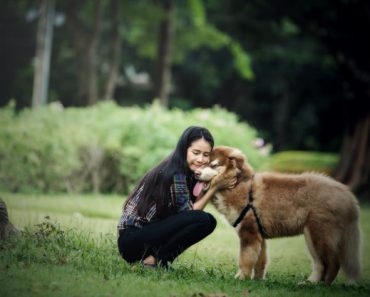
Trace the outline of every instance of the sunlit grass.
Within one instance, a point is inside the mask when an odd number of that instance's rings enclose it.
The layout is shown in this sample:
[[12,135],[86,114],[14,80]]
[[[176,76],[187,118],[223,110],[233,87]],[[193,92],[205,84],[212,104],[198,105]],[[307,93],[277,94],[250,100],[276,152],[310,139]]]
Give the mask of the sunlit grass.
[[114,196],[107,197],[95,195],[84,196],[58,195],[54,196],[50,200],[50,196],[36,195],[25,196],[14,194],[3,194],[2,197],[8,205],[9,211],[9,215],[12,219],[15,225],[20,228],[31,227],[43,221],[45,217],[50,217],[51,221],[56,222],[65,228],[75,228],[90,232],[94,235],[97,235],[115,232],[118,220],[124,200],[122,197]]
[[[30,231],[9,250],[0,251],[0,287],[6,292],[5,296],[113,296],[125,292],[125,296],[190,296],[200,293],[224,293],[228,296],[335,296],[365,296],[370,294],[370,247],[369,243],[370,225],[370,208],[364,205],[362,209],[361,222],[364,240],[364,275],[359,287],[350,289],[344,288],[344,278],[342,274],[330,288],[324,285],[303,287],[297,285],[310,273],[311,265],[303,236],[288,238],[269,240],[270,263],[266,280],[262,282],[250,281],[240,281],[233,279],[237,269],[238,251],[239,247],[238,238],[233,228],[210,206],[206,209],[214,214],[218,222],[215,232],[204,240],[189,249],[174,262],[174,272],[154,272],[142,271],[140,267],[127,265],[117,253],[116,242],[116,227],[121,211],[123,197],[95,195],[81,196],[68,195],[32,196],[3,193],[0,195],[7,203],[11,220],[18,228]],[[35,239],[32,230],[38,230],[45,222],[61,230],[62,234],[43,240]],[[90,291],[81,285],[90,286]]]

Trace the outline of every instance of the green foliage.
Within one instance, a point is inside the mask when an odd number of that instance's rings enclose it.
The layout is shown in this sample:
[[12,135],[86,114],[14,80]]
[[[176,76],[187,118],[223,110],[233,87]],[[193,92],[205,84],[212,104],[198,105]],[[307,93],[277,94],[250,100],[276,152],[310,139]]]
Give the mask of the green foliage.
[[242,47],[238,42],[232,41],[231,44],[230,48],[232,53],[234,57],[234,66],[241,76],[246,79],[250,79],[254,77],[254,74],[252,70],[251,63],[251,59],[249,55],[244,51]]
[[[171,60],[174,64],[181,65],[186,57],[190,52],[200,48],[205,48],[213,50],[227,49],[230,53],[233,60],[233,65],[238,74],[244,79],[249,79],[253,78],[253,72],[250,57],[242,46],[228,34],[222,31],[207,21],[206,12],[206,8],[202,0],[188,0],[187,4],[179,3],[175,6],[175,10],[173,19],[174,33],[174,43],[171,55]],[[133,47],[141,58],[155,59],[157,52],[157,37],[159,24],[166,16],[160,8],[149,1],[144,3],[126,4],[125,20],[127,24],[125,28],[123,37],[127,43]]]
[[215,26],[207,21],[206,14],[206,10],[202,0],[189,0],[188,3],[190,8],[188,17],[182,20],[177,18],[177,29],[178,33],[175,37],[175,46],[174,61],[178,63],[183,61],[185,55],[189,53],[190,50],[194,50],[202,47],[216,50],[225,48],[229,51],[233,60],[233,64],[234,68],[241,78],[249,80],[253,78],[254,75],[251,63],[251,59],[249,55],[237,40],[230,35],[220,30]]
[[203,6],[202,0],[188,0],[189,5],[191,12],[192,10],[194,22],[196,26],[202,26],[206,24],[205,9],[204,4]]
[[321,172],[326,174],[330,174],[334,169],[338,161],[338,155],[336,154],[315,152],[295,151],[286,151],[278,153],[272,155],[269,161],[269,169],[276,171],[298,173],[305,171],[310,171]]
[[252,144],[258,133],[245,123],[239,122],[236,115],[218,107],[210,109],[197,109],[186,112],[176,109],[171,110],[163,109],[157,103],[143,108],[135,107],[123,108],[111,103],[104,103],[88,108],[64,108],[55,103],[38,110],[25,110],[16,115],[12,106],[0,110],[0,185],[3,190],[17,192],[64,192],[68,191],[81,192],[97,191],[127,193],[142,175],[166,156],[173,150],[178,138],[184,129],[191,125],[199,125],[207,127],[215,137],[216,145],[227,145],[237,147],[246,153],[252,165],[258,168],[266,159]]

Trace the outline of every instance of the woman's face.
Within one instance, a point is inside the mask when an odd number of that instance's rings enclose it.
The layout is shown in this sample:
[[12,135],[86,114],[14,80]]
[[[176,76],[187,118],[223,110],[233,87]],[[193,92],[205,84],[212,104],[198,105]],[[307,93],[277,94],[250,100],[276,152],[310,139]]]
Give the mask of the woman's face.
[[212,149],[210,144],[203,138],[201,138],[191,143],[187,150],[187,163],[190,169],[190,170],[194,172],[208,164],[210,159],[210,154]]

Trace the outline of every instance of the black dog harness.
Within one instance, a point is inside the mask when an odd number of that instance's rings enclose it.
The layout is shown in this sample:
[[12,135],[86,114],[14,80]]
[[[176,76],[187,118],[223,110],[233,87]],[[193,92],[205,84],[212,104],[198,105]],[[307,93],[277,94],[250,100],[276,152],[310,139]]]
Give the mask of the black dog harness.
[[246,215],[251,208],[254,214],[259,231],[263,238],[268,238],[259,216],[258,217],[257,211],[255,207],[252,203],[254,199],[253,196],[253,177],[252,177],[250,190],[249,191],[248,196],[249,200],[248,204],[244,208],[237,219],[233,224],[233,227],[237,227],[237,226],[243,219]]

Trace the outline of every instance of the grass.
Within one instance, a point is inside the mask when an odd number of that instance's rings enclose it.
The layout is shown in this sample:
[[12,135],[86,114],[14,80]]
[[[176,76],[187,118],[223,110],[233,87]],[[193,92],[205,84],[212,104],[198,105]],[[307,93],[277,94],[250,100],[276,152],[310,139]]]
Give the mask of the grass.
[[273,154],[270,159],[268,166],[269,170],[281,172],[285,172],[298,173],[306,171],[312,171],[325,173],[330,175],[330,174],[334,169],[338,161],[338,154],[309,151],[284,151]]
[[115,228],[119,217],[123,200],[116,196],[73,196],[61,195],[45,196],[19,195],[4,193],[0,195],[8,205],[10,218],[17,227],[23,229],[22,236],[9,242],[0,244],[0,296],[11,296],[149,296],[187,297],[278,296],[370,296],[370,205],[362,205],[361,222],[364,240],[364,275],[357,287],[345,287],[345,277],[341,274],[331,286],[319,285],[297,285],[310,274],[310,259],[306,250],[303,237],[269,240],[270,264],[265,281],[241,281],[233,279],[237,268],[238,248],[238,239],[232,227],[211,207],[206,208],[215,215],[218,221],[218,225],[214,233],[188,250],[175,261],[173,272],[143,270],[139,265],[127,265],[117,253]]

